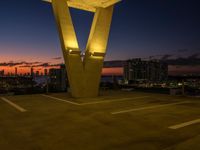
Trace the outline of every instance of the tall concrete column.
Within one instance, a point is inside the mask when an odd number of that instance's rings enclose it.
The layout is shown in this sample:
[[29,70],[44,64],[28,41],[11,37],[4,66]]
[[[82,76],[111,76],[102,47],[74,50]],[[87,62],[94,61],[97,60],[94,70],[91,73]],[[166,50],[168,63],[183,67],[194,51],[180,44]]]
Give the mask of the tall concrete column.
[[107,44],[109,35],[112,17],[113,11],[113,7],[115,6],[111,6],[107,8],[98,8],[95,14],[92,25],[88,41],[86,48],[86,53],[84,61],[85,80],[87,88],[86,89],[86,93],[90,93],[90,96],[94,96],[98,95],[100,79],[101,77],[101,73],[103,65],[104,57],[106,53]]
[[[103,65],[104,57],[106,53],[106,50],[110,29],[113,12],[114,4],[120,0],[108,0],[104,2],[106,0],[87,0],[87,3],[81,0],[72,0],[74,1],[66,0],[45,0],[51,2],[52,2],[53,10],[55,16],[60,37],[61,44],[65,63],[67,71],[72,97],[94,97],[98,96],[99,87],[101,72]],[[88,41],[86,48],[84,60],[82,61],[76,35],[69,10],[69,6],[86,10],[91,11],[95,13]]]
[[52,0],[53,11],[55,16],[59,33],[65,64],[66,68],[72,96],[75,97],[84,97],[84,84],[83,73],[84,75],[83,65],[80,54],[80,50],[78,44],[76,35],[72,21],[68,5],[66,1],[67,0]]

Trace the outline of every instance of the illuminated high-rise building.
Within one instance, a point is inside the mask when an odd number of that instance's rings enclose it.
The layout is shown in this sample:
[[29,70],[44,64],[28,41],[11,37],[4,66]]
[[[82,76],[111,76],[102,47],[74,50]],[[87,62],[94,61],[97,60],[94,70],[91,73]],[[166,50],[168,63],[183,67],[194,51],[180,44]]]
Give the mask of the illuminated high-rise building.
[[0,72],[0,76],[4,76],[4,70],[1,70]]
[[38,70],[37,72],[36,70],[36,76],[39,76],[40,75]]
[[16,66],[15,68],[15,76],[19,75],[18,74],[18,71]]
[[67,79],[67,75],[66,71],[65,66],[61,65],[60,68],[53,68],[49,70],[49,74],[50,82],[49,81],[50,91],[58,92],[56,91],[65,91],[67,90],[67,86],[68,82]]
[[46,69],[44,69],[44,75],[47,76],[48,74],[48,70]]
[[34,71],[33,67],[31,67],[30,74],[33,78],[34,75]]
[[124,64],[124,76],[125,80],[132,81],[141,81],[143,80],[155,82],[165,81],[167,79],[168,75],[168,65],[164,62],[157,60],[148,60],[150,61],[143,60],[139,58],[137,59],[133,59],[127,60]]

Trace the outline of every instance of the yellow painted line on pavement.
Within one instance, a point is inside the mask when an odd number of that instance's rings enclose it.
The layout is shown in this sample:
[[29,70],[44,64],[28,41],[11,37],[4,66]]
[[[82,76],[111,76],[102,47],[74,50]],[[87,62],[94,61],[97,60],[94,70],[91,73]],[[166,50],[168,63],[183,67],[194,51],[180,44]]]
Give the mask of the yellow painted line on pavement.
[[178,105],[178,104],[191,103],[188,101],[183,101],[185,102],[180,102],[167,104],[163,104],[150,106],[143,107],[131,109],[118,111],[114,112],[111,112],[112,115],[120,114],[125,113],[131,112],[144,110],[153,109],[165,107],[169,106]]
[[105,100],[101,101],[103,100],[99,101],[89,102],[85,103],[81,103],[81,105],[89,105],[93,104],[106,103],[114,102],[123,101],[132,100],[136,99],[140,99],[150,97],[148,96],[143,96],[139,97],[125,98],[115,99],[109,100]]
[[200,123],[200,118],[195,120],[194,120],[182,123],[168,127],[170,129],[177,129],[181,128],[195,124]]
[[140,99],[150,97],[148,96],[137,97],[127,98],[122,98],[118,99],[106,100],[96,101],[92,102],[80,103],[69,101],[65,99],[63,99],[56,97],[43,94],[40,95],[51,99],[52,99],[60,101],[67,103],[69,103],[75,105],[83,106],[84,105],[90,105],[94,104],[107,103],[113,102],[124,101],[129,100]]
[[63,99],[52,96],[47,95],[43,94],[41,94],[42,96],[52,99],[59,101],[60,101],[71,104],[76,105],[81,105],[78,103],[74,102]]
[[27,110],[18,105],[3,97],[1,97],[2,100],[7,103],[11,106],[18,110],[18,111],[22,112],[26,112]]

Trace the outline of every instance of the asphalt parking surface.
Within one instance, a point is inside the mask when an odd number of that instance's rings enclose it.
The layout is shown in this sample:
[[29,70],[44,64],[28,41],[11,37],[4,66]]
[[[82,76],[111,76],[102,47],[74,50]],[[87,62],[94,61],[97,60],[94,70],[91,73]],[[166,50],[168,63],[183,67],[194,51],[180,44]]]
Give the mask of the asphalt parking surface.
[[[200,149],[200,99],[196,98],[144,93],[136,92],[108,91],[103,93],[97,98],[90,98],[76,99],[72,98],[66,93],[60,93],[44,95],[2,96],[0,100],[0,150],[6,150],[77,150],[111,149],[140,150],[196,150]],[[26,111],[20,111],[20,108],[24,109]]]

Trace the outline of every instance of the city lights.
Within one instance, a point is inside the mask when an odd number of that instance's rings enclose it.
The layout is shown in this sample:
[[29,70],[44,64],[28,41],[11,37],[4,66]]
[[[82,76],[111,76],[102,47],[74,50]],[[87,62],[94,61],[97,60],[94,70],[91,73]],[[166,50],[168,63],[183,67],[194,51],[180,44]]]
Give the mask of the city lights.
[[2,0],[0,6],[0,16],[1,20],[0,39],[0,150],[200,150],[200,0],[194,0],[151,0],[46,0]]

